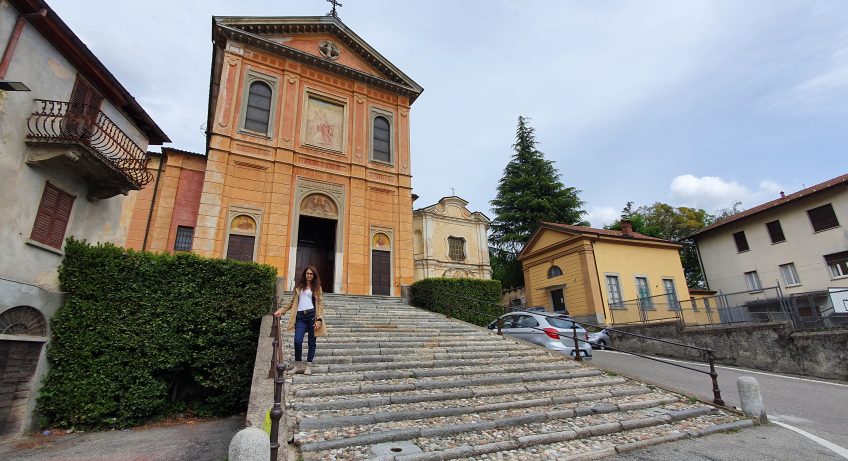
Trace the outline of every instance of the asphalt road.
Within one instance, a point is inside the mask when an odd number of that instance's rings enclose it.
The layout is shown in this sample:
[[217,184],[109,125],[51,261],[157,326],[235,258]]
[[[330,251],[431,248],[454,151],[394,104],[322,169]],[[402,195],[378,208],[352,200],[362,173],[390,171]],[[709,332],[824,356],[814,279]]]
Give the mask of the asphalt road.
[[[759,382],[769,420],[785,423],[812,434],[845,449],[848,445],[848,383],[768,373],[734,367],[717,366],[718,379],[722,398],[728,406],[740,407],[736,383],[739,376],[752,376]],[[611,351],[594,351],[593,365],[628,376],[711,401],[713,397],[711,381],[707,375],[630,355]],[[698,366],[688,362],[676,361],[682,364],[708,370],[708,366]],[[788,436],[788,429],[783,429]]]

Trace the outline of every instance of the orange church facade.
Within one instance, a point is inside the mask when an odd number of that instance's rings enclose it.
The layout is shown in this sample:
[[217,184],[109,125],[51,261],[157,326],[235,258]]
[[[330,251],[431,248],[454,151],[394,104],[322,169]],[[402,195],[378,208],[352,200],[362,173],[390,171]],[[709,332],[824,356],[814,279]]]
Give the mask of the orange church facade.
[[151,170],[157,179],[138,197],[127,246],[154,251],[191,251],[206,257],[226,257],[274,265],[289,290],[306,265],[316,265],[326,291],[342,293],[400,295],[400,287],[413,281],[412,206],[408,110],[422,89],[333,16],[267,18],[213,17],[213,59],[207,127],[207,152],[205,156],[165,148],[159,162],[151,161]]

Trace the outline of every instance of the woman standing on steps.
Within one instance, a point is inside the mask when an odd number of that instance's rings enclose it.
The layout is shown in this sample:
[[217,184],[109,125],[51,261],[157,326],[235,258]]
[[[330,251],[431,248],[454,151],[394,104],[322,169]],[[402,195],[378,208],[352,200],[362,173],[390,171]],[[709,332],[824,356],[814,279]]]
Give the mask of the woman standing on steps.
[[[323,318],[323,296],[320,279],[316,270],[313,266],[308,266],[304,271],[295,288],[293,296],[287,306],[281,307],[274,312],[274,317],[278,318],[283,314],[294,308],[287,326],[287,331],[294,331],[294,345],[295,365],[292,373],[302,373],[308,375],[312,374],[312,364],[316,350],[316,337],[326,335],[326,328]],[[302,345],[304,337],[308,333],[308,344],[307,361],[304,367],[302,360]]]

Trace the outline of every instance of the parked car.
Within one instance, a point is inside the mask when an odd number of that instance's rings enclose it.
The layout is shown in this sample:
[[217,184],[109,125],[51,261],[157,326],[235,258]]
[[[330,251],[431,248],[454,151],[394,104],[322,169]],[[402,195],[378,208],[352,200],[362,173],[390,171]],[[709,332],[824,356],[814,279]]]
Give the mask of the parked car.
[[589,341],[593,348],[597,348],[601,350],[606,349],[611,344],[609,332],[607,329],[602,329],[602,330],[595,332],[589,334]]
[[[502,321],[502,332],[507,335],[546,347],[548,349],[562,352],[571,356],[575,355],[574,341],[572,336],[573,332],[572,326],[575,325],[581,357],[592,359],[592,349],[588,339],[588,332],[580,325],[567,318],[524,311],[520,311],[506,314],[499,317]],[[497,330],[497,319],[488,325],[489,329]]]

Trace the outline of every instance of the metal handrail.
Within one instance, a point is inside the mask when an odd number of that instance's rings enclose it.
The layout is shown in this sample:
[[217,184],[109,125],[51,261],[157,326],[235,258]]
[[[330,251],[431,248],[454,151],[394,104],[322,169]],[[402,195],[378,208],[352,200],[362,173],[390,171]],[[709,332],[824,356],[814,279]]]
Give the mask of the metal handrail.
[[[717,379],[717,373],[715,369],[714,356],[714,351],[709,348],[705,348],[643,335],[597,325],[587,322],[579,322],[569,317],[572,322],[572,338],[574,342],[575,356],[575,361],[583,361],[579,349],[578,342],[589,342],[578,338],[577,339],[576,324],[586,325],[644,339],[696,350],[700,351],[706,356],[710,371],[708,372],[694,368],[653,357],[648,356],[635,352],[611,347],[610,349],[620,352],[629,354],[686,369],[709,375],[712,381],[714,398],[713,403],[719,405],[725,405],[721,395]],[[480,303],[496,305],[495,304],[484,300],[480,300],[459,295],[451,295],[452,297],[470,300]],[[553,314],[538,312],[523,311],[519,310],[518,312],[525,312],[560,319],[563,317]],[[498,334],[502,335],[502,318],[503,313],[496,318],[498,329]],[[529,327],[543,332],[543,329],[535,327]],[[503,308],[504,306],[496,304]]]
[[80,144],[102,159],[110,167],[124,176],[140,188],[152,181],[153,175],[146,169],[149,159],[145,151],[138,146],[126,133],[96,106],[51,100],[33,99],[38,106],[26,121],[29,131],[27,139],[44,142],[70,142]]
[[[285,403],[285,373],[286,367],[282,347],[282,335],[280,325],[280,319],[272,315],[272,348],[271,369],[269,372],[269,378],[273,377],[274,381],[274,402],[270,414],[271,423],[270,442],[271,453],[270,460],[277,461],[278,457],[280,444],[279,439],[279,424],[283,414],[283,410]],[[274,299],[272,303],[272,312],[276,310],[277,306],[277,291],[275,283],[274,294]]]

